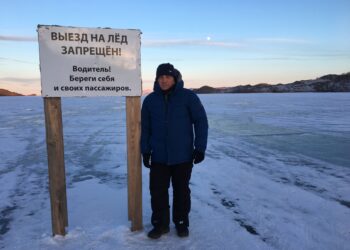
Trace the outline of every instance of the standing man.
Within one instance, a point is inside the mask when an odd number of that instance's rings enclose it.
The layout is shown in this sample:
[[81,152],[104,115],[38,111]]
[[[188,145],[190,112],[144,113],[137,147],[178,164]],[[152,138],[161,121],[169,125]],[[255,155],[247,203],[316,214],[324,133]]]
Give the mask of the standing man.
[[152,214],[151,222],[154,228],[148,233],[148,237],[156,239],[169,232],[170,215],[169,208],[169,196],[168,191],[171,180],[173,189],[172,219],[176,227],[178,237],[186,237],[190,234],[188,230],[189,224],[189,220],[188,215],[191,208],[191,201],[189,183],[193,165],[201,162],[204,160],[207,143],[208,129],[208,123],[205,110],[197,95],[189,89],[184,88],[184,83],[182,80],[181,74],[171,63],[166,63],[158,66],[154,86],[154,91],[146,97],[142,105],[141,118],[141,150],[145,167],[150,168],[150,187]]

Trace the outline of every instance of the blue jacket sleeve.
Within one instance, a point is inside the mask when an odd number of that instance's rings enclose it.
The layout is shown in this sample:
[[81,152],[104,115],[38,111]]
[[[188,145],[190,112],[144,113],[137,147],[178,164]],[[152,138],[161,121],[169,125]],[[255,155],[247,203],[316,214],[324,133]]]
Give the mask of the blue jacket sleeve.
[[149,110],[147,106],[147,99],[145,99],[142,106],[141,113],[141,152],[142,154],[147,153],[151,153],[150,140],[151,133],[150,124],[150,115]]
[[207,145],[208,131],[208,122],[206,112],[200,100],[196,94],[192,92],[190,98],[190,110],[192,121],[194,125],[195,136],[194,145],[197,150],[204,153],[206,149]]

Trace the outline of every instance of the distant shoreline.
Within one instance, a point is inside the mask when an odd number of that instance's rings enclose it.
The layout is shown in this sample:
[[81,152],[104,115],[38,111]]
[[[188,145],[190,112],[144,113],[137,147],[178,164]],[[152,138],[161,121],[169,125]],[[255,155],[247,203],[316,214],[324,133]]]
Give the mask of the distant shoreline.
[[[236,93],[240,94],[245,93],[306,93],[321,92],[325,93],[344,92],[350,92],[350,72],[338,75],[334,74],[327,75],[311,80],[306,80],[296,81],[292,83],[282,84],[276,84],[272,85],[264,83],[253,85],[242,85],[231,87],[213,87],[206,85],[196,89],[191,88],[195,93],[200,94],[219,94]],[[38,96],[34,94],[30,95],[25,95],[14,92],[4,89],[0,89],[0,96]],[[145,93],[142,95],[146,95],[150,93]]]
[[326,75],[316,79],[310,80],[306,80],[296,81],[292,83],[284,84],[278,84],[272,85],[264,83],[259,84],[255,85],[242,85],[231,87],[226,87],[216,88],[209,86],[204,86],[197,89],[192,89],[195,93],[199,94],[203,94],[242,93],[295,93],[318,92],[350,92],[350,72],[344,74],[338,75],[334,74]]
[[28,95],[18,94],[20,93],[10,91],[5,89],[1,89],[0,87],[0,97],[5,96],[37,96],[36,94]]
[[[321,93],[326,94],[332,94],[339,93],[337,94],[344,93],[350,93],[350,91],[341,91],[335,92],[337,91],[323,92],[318,92],[314,91],[312,92],[259,92],[239,93],[196,93],[199,95],[214,95],[218,94],[220,95],[231,94],[235,95],[236,94],[317,94]],[[0,99],[3,97],[34,97],[41,98],[44,96],[38,95],[7,95],[9,96],[4,95],[0,95]],[[61,97],[64,98],[85,98],[87,97],[77,96],[73,96],[69,97]],[[94,97],[102,98],[105,97],[114,97],[112,96],[91,96]],[[144,97],[151,93],[146,93],[148,94],[144,94],[140,97]],[[118,97],[125,97],[123,96],[115,96]]]

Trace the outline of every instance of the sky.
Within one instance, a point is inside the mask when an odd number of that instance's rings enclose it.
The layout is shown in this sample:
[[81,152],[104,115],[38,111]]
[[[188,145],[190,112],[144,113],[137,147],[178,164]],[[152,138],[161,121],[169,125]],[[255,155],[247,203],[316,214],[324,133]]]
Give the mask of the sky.
[[173,1],[64,1],[22,1],[16,0],[8,1],[2,0],[1,4],[0,17],[0,87],[25,94],[40,94],[41,88],[40,82],[39,57],[36,28],[38,24],[83,27],[107,27],[119,29],[140,29],[142,33],[141,42],[141,65],[143,90],[152,89],[156,68],[160,63],[169,62],[182,72],[186,88],[196,88],[205,85],[217,87],[264,83],[276,84],[316,78],[326,74],[342,74],[350,71],[350,0],[303,0],[283,1],[275,0],[185,1],[181,0]]

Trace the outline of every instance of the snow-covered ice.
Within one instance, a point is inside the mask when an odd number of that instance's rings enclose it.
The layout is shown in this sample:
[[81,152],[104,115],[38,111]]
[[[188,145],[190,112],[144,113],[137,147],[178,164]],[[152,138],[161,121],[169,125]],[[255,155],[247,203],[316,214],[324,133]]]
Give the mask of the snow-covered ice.
[[191,182],[192,198],[192,210],[190,216],[190,238],[182,239],[177,237],[173,225],[170,232],[157,240],[148,239],[146,233],[151,228],[150,221],[151,212],[148,185],[148,169],[143,167],[143,231],[131,232],[127,212],[126,134],[125,125],[125,98],[62,98],[69,224],[67,236],[52,237],[43,106],[43,100],[39,97],[0,97],[0,249],[186,249],[350,249],[350,93],[301,93],[297,94],[239,94],[199,95],[207,111],[210,126],[208,148],[205,162],[194,166]]

